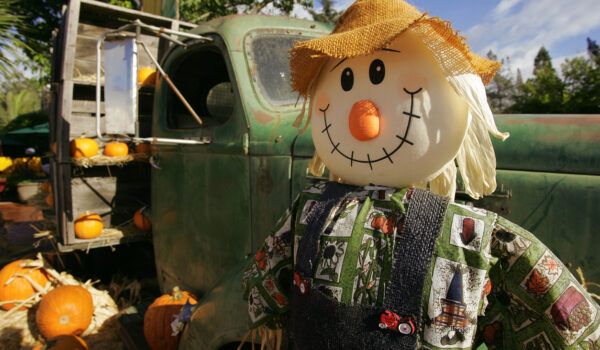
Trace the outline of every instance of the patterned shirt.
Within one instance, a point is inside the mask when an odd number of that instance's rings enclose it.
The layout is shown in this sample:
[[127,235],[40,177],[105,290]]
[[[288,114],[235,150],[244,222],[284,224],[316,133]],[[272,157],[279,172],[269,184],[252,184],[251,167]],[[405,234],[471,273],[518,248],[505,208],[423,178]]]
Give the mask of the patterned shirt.
[[[562,263],[532,234],[492,212],[451,202],[446,211],[440,234],[437,239],[423,294],[423,326],[418,331],[419,343],[430,349],[468,349],[483,342],[491,349],[597,349],[600,344],[600,319],[597,305]],[[381,305],[393,263],[392,254],[396,238],[400,234],[409,202],[410,190],[368,186],[357,187],[330,211],[321,234],[318,254],[312,277],[314,287],[342,303]],[[244,298],[248,300],[249,321],[251,329],[263,325],[272,328],[285,327],[289,306],[287,294],[291,285],[297,246],[306,229],[306,218],[327,184],[322,181],[299,195],[290,211],[281,219],[249,265],[243,276]]]

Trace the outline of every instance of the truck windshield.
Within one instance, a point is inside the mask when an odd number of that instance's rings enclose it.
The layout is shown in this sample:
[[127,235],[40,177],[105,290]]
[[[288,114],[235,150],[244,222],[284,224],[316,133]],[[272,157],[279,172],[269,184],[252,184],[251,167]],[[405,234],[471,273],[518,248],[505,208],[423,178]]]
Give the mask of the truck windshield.
[[295,35],[288,35],[267,34],[255,36],[251,40],[248,54],[253,62],[256,73],[254,73],[254,80],[269,103],[278,106],[296,103],[298,95],[291,89],[288,51],[292,48],[296,41],[303,41],[311,39],[310,37]]

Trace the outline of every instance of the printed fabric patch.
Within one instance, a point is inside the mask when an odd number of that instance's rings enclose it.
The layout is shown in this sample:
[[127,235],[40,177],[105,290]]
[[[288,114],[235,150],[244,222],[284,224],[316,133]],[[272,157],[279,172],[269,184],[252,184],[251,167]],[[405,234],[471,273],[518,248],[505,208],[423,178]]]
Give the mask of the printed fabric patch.
[[492,236],[491,249],[500,251],[500,257],[503,267],[508,273],[513,265],[523,254],[529,247],[531,245],[531,241],[517,234],[508,231],[503,228],[496,229]]
[[425,325],[424,340],[432,345],[443,348],[467,348],[471,347],[474,332],[476,328],[476,322],[479,303],[485,286],[486,278],[486,271],[455,262],[444,258],[438,257],[435,262],[429,297],[427,314],[432,323]]
[[526,278],[521,283],[521,287],[536,299],[539,299],[545,295],[554,285],[562,273],[563,268],[559,262],[555,259],[549,251],[546,251],[538,261]]
[[325,235],[339,237],[351,237],[356,218],[363,204],[357,199],[343,200],[339,206],[333,219],[325,229],[322,234]]
[[524,349],[529,350],[553,350],[555,349],[545,332],[542,332],[529,339],[526,340],[523,344]]
[[510,303],[508,307],[508,310],[511,317],[513,330],[518,331],[530,325],[535,322],[538,318],[538,313],[532,309],[516,296],[513,294],[509,294],[510,299]]
[[307,200],[305,203],[300,216],[299,223],[303,225],[306,225],[308,216],[318,201],[314,200]]
[[586,331],[596,318],[597,310],[595,306],[591,304],[572,282],[554,303],[546,310],[545,314],[551,321],[556,330],[564,339],[567,344],[571,345]]
[[251,322],[256,323],[266,317],[267,317],[267,312],[268,306],[266,301],[259,291],[257,287],[251,289],[248,299],[248,310]]
[[401,212],[393,212],[389,209],[376,207],[372,206],[368,212],[364,227],[370,230],[382,232],[387,235],[393,235],[402,231],[403,225],[405,218],[405,214]]
[[450,243],[453,245],[476,251],[481,251],[482,239],[485,229],[485,224],[483,220],[457,214],[453,214]]
[[322,244],[319,258],[317,264],[317,269],[315,274],[315,278],[323,280],[337,283],[339,282],[342,268],[347,249],[348,242],[332,240],[322,240]]
[[381,239],[365,234],[363,237],[358,253],[352,298],[352,304],[366,304],[375,305],[378,299],[378,294],[381,274],[383,267],[383,255],[385,247],[387,243],[386,239]]

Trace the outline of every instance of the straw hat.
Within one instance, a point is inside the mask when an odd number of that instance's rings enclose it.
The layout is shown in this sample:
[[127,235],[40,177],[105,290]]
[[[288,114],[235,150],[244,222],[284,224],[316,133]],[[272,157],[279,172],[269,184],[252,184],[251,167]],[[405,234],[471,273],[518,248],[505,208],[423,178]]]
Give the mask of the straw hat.
[[299,92],[301,96],[307,96],[311,85],[328,56],[339,59],[370,54],[376,50],[386,47],[390,42],[407,29],[413,31],[420,36],[423,43],[430,49],[445,75],[455,75],[467,73],[478,74],[486,85],[491,81],[500,64],[472,53],[460,35],[452,29],[450,22],[428,16],[419,12],[416,8],[402,0],[358,0],[340,16],[336,26],[330,35],[296,44],[290,52],[291,57],[290,62],[292,87]]

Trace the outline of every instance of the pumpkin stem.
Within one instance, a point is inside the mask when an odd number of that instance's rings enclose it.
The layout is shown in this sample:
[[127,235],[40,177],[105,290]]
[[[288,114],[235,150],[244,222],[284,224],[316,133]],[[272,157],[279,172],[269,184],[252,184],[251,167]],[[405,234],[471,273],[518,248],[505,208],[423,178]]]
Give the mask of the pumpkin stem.
[[184,296],[181,292],[180,288],[178,286],[174,286],[172,290],[171,296],[170,299],[173,300],[178,300]]

